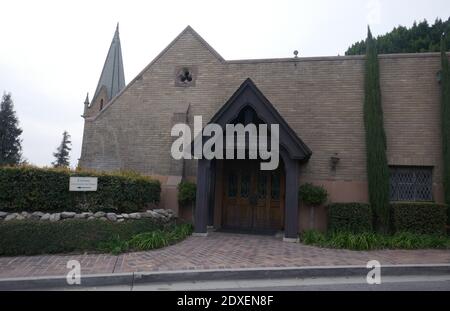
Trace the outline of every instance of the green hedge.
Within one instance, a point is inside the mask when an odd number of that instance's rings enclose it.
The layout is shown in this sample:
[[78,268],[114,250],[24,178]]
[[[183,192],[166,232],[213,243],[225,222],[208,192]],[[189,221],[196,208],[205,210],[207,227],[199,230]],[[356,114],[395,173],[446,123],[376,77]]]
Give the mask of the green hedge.
[[372,231],[372,212],[369,204],[357,203],[334,203],[327,206],[328,214],[328,230],[331,232],[368,232]]
[[323,204],[327,201],[328,195],[327,191],[326,190],[323,186],[317,186],[310,183],[305,183],[299,187],[299,199],[303,201],[306,205],[313,206],[318,206]]
[[391,204],[392,217],[393,227],[396,232],[409,232],[423,234],[441,234],[445,233],[445,229],[447,218],[446,206],[441,204],[422,202],[424,203],[408,202],[403,203],[395,203]]
[[[77,171],[72,171],[61,169],[46,169],[31,167],[1,167],[0,172],[0,210],[9,212],[34,211],[50,212],[71,211],[90,211],[133,212],[141,210],[148,204],[159,201],[161,188],[159,181],[135,174],[129,173],[101,173]],[[69,180],[70,176],[89,176],[98,177],[98,190],[94,192],[69,192]]]
[[183,206],[185,206],[194,203],[196,199],[196,184],[192,182],[188,181],[182,181],[178,186],[178,202]]
[[301,242],[309,245],[313,245],[321,247],[357,250],[392,249],[450,249],[450,237],[443,235],[416,234],[407,232],[402,232],[391,235],[386,235],[370,232],[357,233],[341,232],[334,232],[326,234],[317,231],[312,230],[304,232],[301,236]]
[[144,219],[115,223],[107,221],[97,220],[79,220],[71,219],[58,222],[36,221],[28,220],[0,222],[0,255],[5,256],[30,255],[57,253],[63,253],[93,250],[101,250],[101,245],[109,242],[113,239],[127,240],[140,233],[158,230],[170,225],[158,223],[150,219]]

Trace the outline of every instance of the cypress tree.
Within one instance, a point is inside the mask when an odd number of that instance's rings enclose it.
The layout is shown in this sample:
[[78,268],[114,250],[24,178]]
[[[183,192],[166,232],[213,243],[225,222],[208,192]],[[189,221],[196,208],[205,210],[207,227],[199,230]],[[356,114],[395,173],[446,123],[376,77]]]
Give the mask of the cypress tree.
[[374,212],[375,226],[382,232],[387,232],[389,228],[389,172],[386,154],[386,137],[383,124],[383,113],[381,103],[381,94],[379,78],[379,69],[377,48],[369,27],[366,43],[365,84],[364,118],[366,142],[368,185],[370,202]]
[[53,153],[54,157],[55,157],[55,161],[52,163],[54,167],[68,167],[70,163],[69,162],[69,151],[72,149],[68,146],[71,144],[70,137],[70,136],[67,131],[63,131],[63,138],[61,142],[61,143],[57,149],[57,152]]
[[445,203],[450,207],[450,78],[449,65],[448,58],[446,52],[446,39],[444,34],[441,39],[441,110],[441,124],[443,152],[444,174],[443,178],[445,198]]
[[4,93],[2,99],[0,106],[0,166],[7,165],[16,165],[20,163],[22,158],[21,149],[22,151],[20,136],[23,130],[19,128],[18,119],[14,110],[13,102],[10,94]]

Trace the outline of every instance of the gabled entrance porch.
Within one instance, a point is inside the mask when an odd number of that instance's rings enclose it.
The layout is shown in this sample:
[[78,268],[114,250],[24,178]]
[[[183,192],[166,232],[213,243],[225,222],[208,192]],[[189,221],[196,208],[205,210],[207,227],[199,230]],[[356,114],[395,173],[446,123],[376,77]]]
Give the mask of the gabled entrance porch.
[[297,241],[298,231],[298,201],[299,165],[308,160],[312,153],[291,128],[268,100],[249,78],[247,79],[211,120],[210,123],[219,124],[224,130],[227,124],[257,122],[269,125],[277,124],[279,128],[279,165],[274,171],[261,171],[257,160],[236,160],[232,159],[222,160],[213,159],[209,161],[205,158],[198,160],[197,173],[197,193],[195,215],[195,235],[207,235],[207,225],[213,225],[217,227],[254,230],[284,230],[284,241]]

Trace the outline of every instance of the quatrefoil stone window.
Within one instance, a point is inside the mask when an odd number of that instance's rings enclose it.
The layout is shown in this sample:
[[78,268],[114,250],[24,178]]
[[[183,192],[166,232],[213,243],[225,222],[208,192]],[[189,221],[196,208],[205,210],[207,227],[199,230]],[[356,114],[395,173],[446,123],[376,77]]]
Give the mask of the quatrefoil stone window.
[[194,66],[180,66],[176,68],[175,73],[175,86],[187,87],[190,86],[195,86],[195,82],[197,75],[197,68]]

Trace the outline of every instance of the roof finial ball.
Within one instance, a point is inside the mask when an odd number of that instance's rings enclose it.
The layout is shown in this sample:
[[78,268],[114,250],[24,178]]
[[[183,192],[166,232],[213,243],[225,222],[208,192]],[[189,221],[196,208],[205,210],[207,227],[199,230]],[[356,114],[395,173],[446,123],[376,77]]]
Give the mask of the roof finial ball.
[[298,52],[299,54],[298,50],[294,50],[294,52],[293,53],[295,58],[298,58]]

